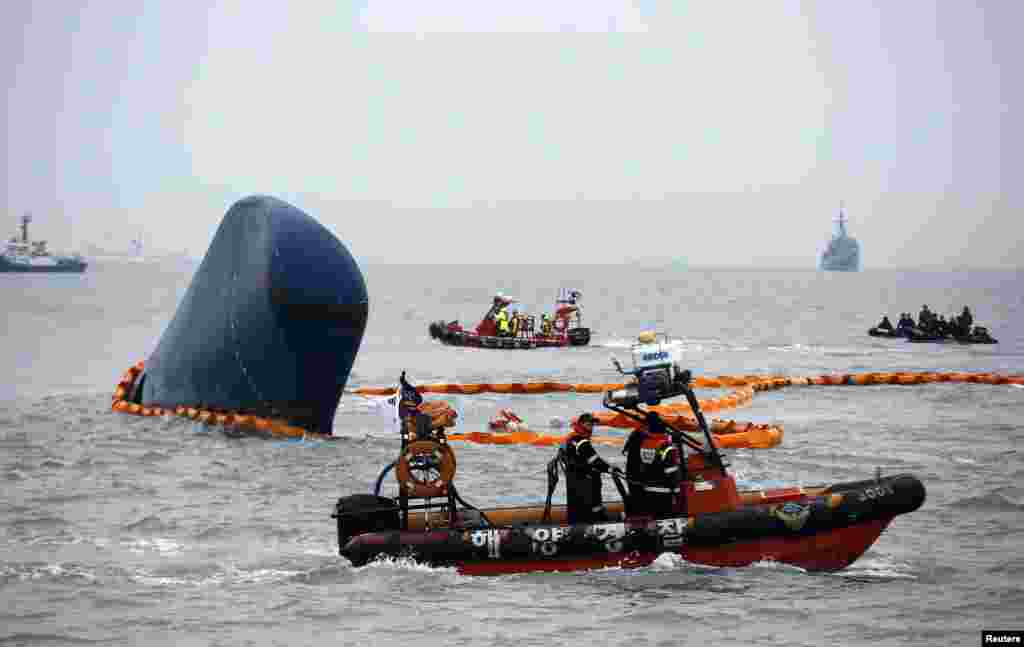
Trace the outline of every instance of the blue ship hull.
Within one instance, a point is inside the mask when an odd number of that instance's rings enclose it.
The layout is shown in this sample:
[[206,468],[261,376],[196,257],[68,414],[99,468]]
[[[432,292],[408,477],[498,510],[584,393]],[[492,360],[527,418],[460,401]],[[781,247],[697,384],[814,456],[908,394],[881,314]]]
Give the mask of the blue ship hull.
[[55,265],[35,265],[13,262],[5,258],[0,257],[0,272],[15,273],[83,273],[87,267],[87,263],[83,261],[77,261],[69,260],[60,262]]
[[147,406],[172,408],[180,405],[280,418],[311,431],[330,434],[335,412],[362,339],[368,314],[368,298],[364,279],[353,257],[338,239],[309,215],[286,203],[270,197],[256,196],[239,201],[229,209],[173,318],[145,366],[129,399]]

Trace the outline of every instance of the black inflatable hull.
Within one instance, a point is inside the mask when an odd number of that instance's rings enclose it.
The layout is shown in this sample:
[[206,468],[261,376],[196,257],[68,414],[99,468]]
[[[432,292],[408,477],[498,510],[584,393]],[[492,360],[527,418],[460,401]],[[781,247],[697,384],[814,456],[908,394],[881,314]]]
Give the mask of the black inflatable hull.
[[387,504],[390,500],[362,495],[339,500],[336,510],[340,554],[359,566],[379,557],[410,557],[434,565],[453,566],[467,574],[489,575],[533,571],[559,571],[648,564],[663,553],[676,553],[693,562],[721,566],[742,566],[766,559],[797,565],[812,571],[834,571],[847,567],[868,549],[895,516],[917,510],[925,500],[924,484],[910,474],[836,485],[815,494],[780,503],[746,505],[735,511],[704,514],[693,517],[568,526],[545,524],[498,527],[467,525],[455,530],[444,528],[426,531],[398,531],[398,513],[381,511],[358,518],[358,535],[346,528],[344,518],[352,519],[352,507]]
[[570,328],[565,336],[547,338],[538,336],[528,337],[504,337],[479,335],[471,331],[450,331],[444,321],[435,321],[428,325],[428,331],[431,337],[446,345],[466,347],[501,349],[527,349],[576,346],[584,346],[589,344],[591,337],[590,328]]
[[975,335],[963,336],[951,336],[930,334],[915,330],[908,335],[908,341],[916,343],[948,343],[971,344],[995,344],[999,341],[989,336],[979,336]]
[[896,338],[903,338],[907,337],[907,334],[899,330],[893,330],[874,328],[868,329],[868,334],[875,337]]
[[171,408],[179,405],[281,418],[311,431],[330,434],[336,409],[362,339],[368,314],[368,298],[363,275],[345,246],[317,221],[295,207],[274,198],[257,196],[238,201],[225,215],[208,250],[174,316],[146,364],[129,399],[144,405]]

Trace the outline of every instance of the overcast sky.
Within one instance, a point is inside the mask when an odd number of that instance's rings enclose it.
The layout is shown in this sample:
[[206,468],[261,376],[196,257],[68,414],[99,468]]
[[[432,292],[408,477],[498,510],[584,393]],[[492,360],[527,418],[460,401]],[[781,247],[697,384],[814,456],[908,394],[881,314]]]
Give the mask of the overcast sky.
[[1,75],[7,87],[3,203],[9,231],[24,210],[36,214],[35,232],[59,245],[124,247],[141,230],[152,248],[203,253],[223,214],[234,200],[253,193],[275,194],[305,209],[334,231],[357,257],[405,262],[600,263],[647,256],[676,258],[694,264],[814,267],[842,199],[866,267],[1021,266],[1024,253],[1021,102],[1024,4],[1013,0],[870,2],[527,0],[412,0],[237,2],[32,2],[6,1],[0,26]]

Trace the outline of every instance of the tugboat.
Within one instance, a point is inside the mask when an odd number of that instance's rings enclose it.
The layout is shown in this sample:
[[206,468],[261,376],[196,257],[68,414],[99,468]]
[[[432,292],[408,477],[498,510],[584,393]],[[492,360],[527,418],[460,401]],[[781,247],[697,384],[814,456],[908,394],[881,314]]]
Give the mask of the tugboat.
[[[830,485],[740,491],[711,435],[690,384],[691,374],[669,358],[661,364],[652,361],[630,372],[636,379],[624,388],[604,394],[604,407],[643,421],[646,413],[640,405],[655,406],[664,398],[684,395],[695,413],[703,439],[672,428],[672,441],[686,457],[681,487],[674,491],[675,512],[661,517],[644,516],[630,509],[626,485],[617,474],[612,477],[623,501],[606,504],[606,522],[568,525],[566,506],[550,505],[558,476],[557,463],[549,464],[547,505],[478,509],[463,500],[454,483],[456,455],[446,440],[443,428],[454,424],[454,415],[444,415],[444,402],[410,402],[403,394],[396,406],[412,413],[400,423],[401,447],[398,458],[381,471],[373,493],[347,496],[337,500],[332,517],[336,519],[339,553],[357,567],[382,557],[404,557],[434,565],[451,566],[466,575],[494,575],[540,571],[570,571],[609,567],[637,568],[650,564],[663,553],[674,553],[693,563],[737,567],[768,559],[795,565],[811,571],[839,571],[857,560],[878,538],[895,516],[917,510],[926,498],[923,484],[913,475],[898,475]],[[397,498],[380,496],[381,484],[393,468],[399,485]],[[402,390],[415,397],[415,388]]]
[[576,290],[562,290],[556,302],[553,317],[543,313],[538,321],[534,315],[509,312],[515,300],[499,293],[494,296],[491,307],[473,330],[467,330],[457,321],[433,321],[428,328],[430,336],[447,345],[507,349],[530,349],[546,347],[583,346],[589,344],[591,336],[590,329],[582,326],[581,310],[578,302],[582,294]]
[[0,256],[0,272],[40,273],[47,272],[80,273],[85,271],[87,263],[80,255],[64,256],[56,256],[50,253],[47,248],[47,242],[43,240],[34,241],[29,238],[28,226],[32,219],[31,214],[25,214],[20,220],[20,236],[16,235],[10,238]]
[[839,233],[832,237],[821,257],[820,264],[820,269],[826,271],[836,271],[855,272],[860,270],[860,246],[857,240],[848,235],[846,229],[846,219],[843,208],[843,204],[841,201],[838,221]]

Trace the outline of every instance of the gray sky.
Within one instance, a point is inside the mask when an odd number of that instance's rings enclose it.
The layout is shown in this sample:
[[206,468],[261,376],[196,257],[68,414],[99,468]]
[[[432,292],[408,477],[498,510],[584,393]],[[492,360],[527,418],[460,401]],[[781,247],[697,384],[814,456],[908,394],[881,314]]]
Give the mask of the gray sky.
[[270,2],[15,2],[5,3],[0,24],[1,74],[7,88],[3,198],[9,230],[23,210],[36,213],[35,233],[59,246],[92,243],[122,249],[142,229],[153,248],[203,253],[226,208],[245,194],[268,193],[292,201],[335,231],[357,257],[407,262],[600,263],[647,256],[674,257],[698,264],[812,267],[832,228],[840,198],[846,201],[851,233],[861,241],[864,267],[1021,266],[1024,190],[1010,175],[1022,167],[1020,25],[1024,24],[1024,2],[993,0],[979,7],[965,1],[848,2],[533,0],[401,0]]

